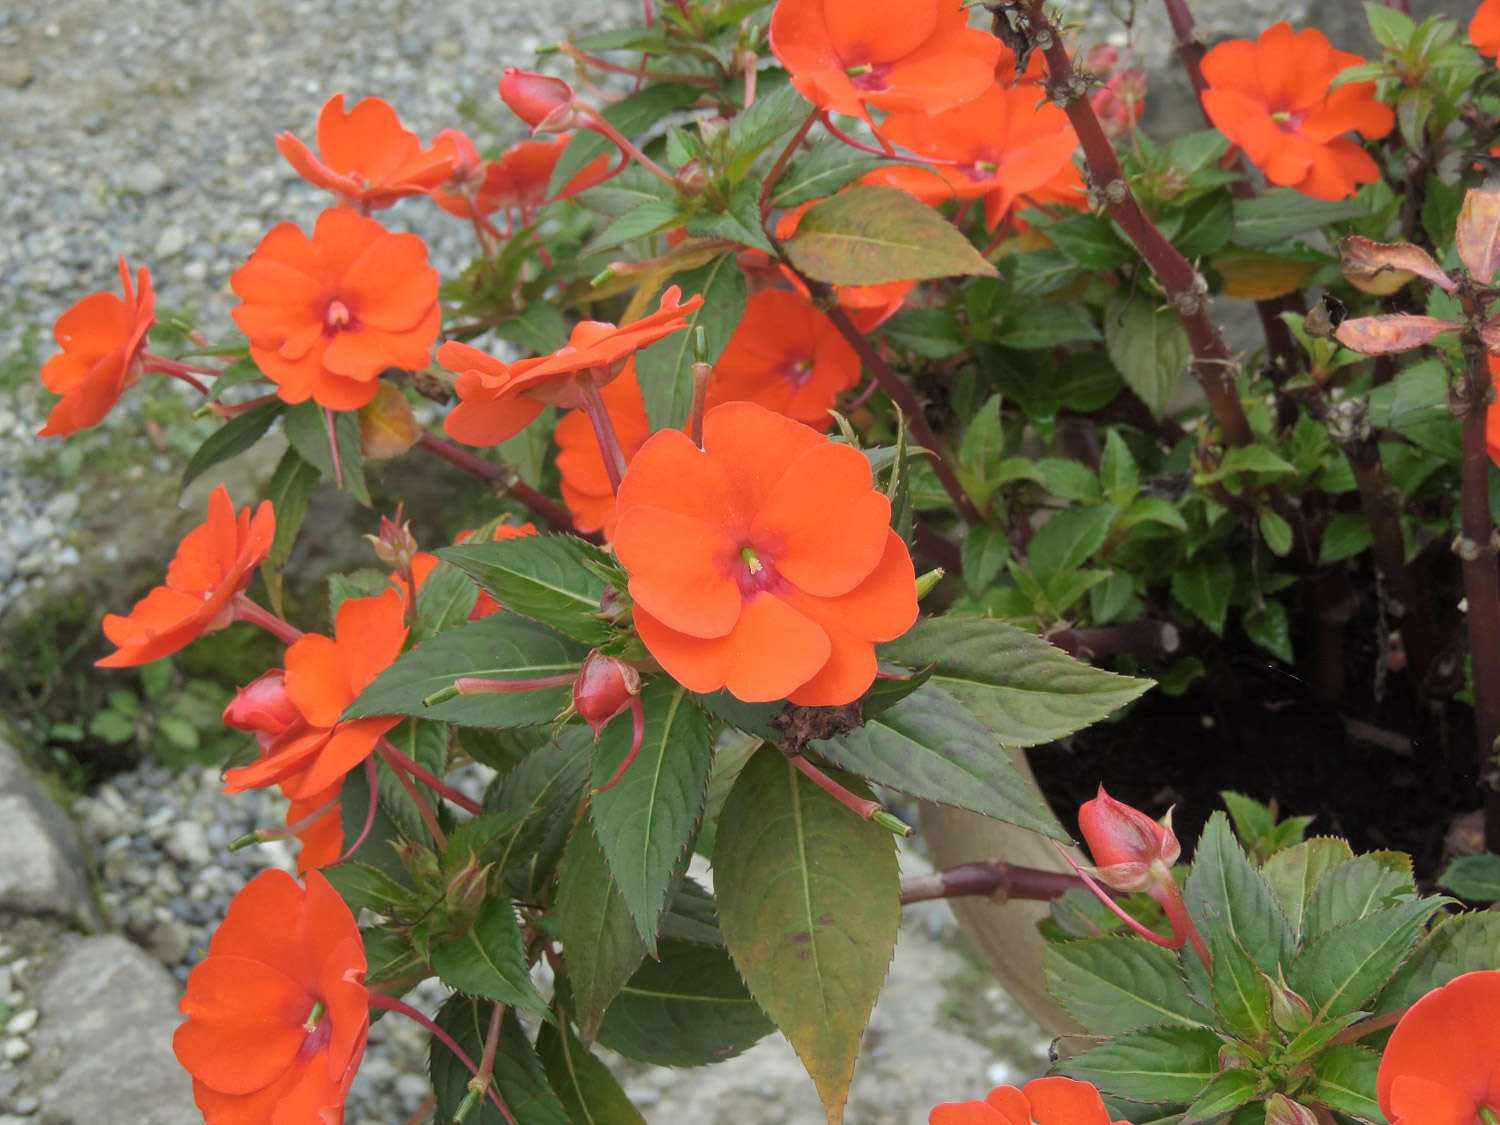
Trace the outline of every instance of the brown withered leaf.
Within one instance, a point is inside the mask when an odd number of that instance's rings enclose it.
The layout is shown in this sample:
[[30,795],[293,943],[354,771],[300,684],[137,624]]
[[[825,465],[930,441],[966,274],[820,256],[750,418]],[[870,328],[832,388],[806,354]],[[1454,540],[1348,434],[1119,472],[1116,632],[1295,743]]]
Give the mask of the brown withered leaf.
[[1500,188],[1483,187],[1470,190],[1466,196],[1457,223],[1455,241],[1459,255],[1473,278],[1482,284],[1489,284],[1500,266]]
[[1347,348],[1369,355],[1405,351],[1428,342],[1441,332],[1460,328],[1461,324],[1433,317],[1401,314],[1347,319],[1340,323],[1334,333],[1335,338]]
[[1450,293],[1456,285],[1426,251],[1411,243],[1382,243],[1352,234],[1340,242],[1341,268],[1346,279],[1361,290],[1382,295],[1393,292],[1418,275]]
[[383,380],[378,387],[376,395],[358,414],[361,450],[367,460],[380,460],[396,457],[410,449],[419,439],[420,429],[415,420],[411,407],[399,389]]

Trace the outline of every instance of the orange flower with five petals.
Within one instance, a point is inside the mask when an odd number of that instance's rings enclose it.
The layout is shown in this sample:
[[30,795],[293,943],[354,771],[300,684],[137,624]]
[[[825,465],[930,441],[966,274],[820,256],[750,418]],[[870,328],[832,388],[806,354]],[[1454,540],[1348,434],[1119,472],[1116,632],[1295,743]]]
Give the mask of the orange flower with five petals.
[[902,539],[889,527],[890,503],[874,488],[868,460],[856,450],[754,403],[736,402],[719,406],[705,415],[701,449],[679,430],[660,430],[635,454],[619,490],[614,548],[629,577],[636,629],[650,653],[673,678],[694,692],[726,689],[746,702],[786,699],[806,706],[850,703],[868,689],[876,674],[875,644],[905,633],[918,615],[913,565]]
[[1500,56],[1500,0],[1483,0],[1474,14],[1468,27],[1468,35],[1474,46],[1481,54],[1492,57]]
[[332,96],[320,112],[316,133],[319,152],[315,154],[292,133],[281,133],[275,140],[278,150],[303,178],[334,193],[340,203],[355,206],[366,212],[391,206],[402,197],[427,193],[450,177],[459,159],[459,152],[449,139],[424,149],[417,135],[403,128],[393,107],[379,97],[364,98],[346,112],[343,93]]
[[832,421],[829,413],[838,394],[856,385],[861,369],[859,357],[830,321],[807,297],[789,289],[766,289],[751,295],[744,314],[713,370],[706,397],[708,408],[730,401],[752,401],[819,430],[827,430]]
[[626,361],[638,350],[687,326],[687,316],[703,305],[701,294],[680,302],[681,289],[674,285],[663,293],[658,311],[622,327],[605,322],[583,321],[573,327],[569,343],[551,355],[506,364],[475,347],[456,341],[445,342],[437,351],[438,363],[459,375],[455,389],[461,401],[446,418],[443,426],[450,437],[474,446],[497,445],[527,427],[548,404],[576,410],[585,406],[585,382],[601,388],[622,374]]
[[1500,1118],[1500,1020],[1500,969],[1465,973],[1423,996],[1400,1019],[1386,1044],[1377,1075],[1376,1092],[1380,1108],[1393,1125],[1480,1125]]
[[303,720],[283,730],[265,745],[260,760],[226,774],[225,793],[277,785],[293,800],[311,801],[360,765],[402,716],[380,716],[340,721],[341,712],[399,655],[407,637],[406,598],[393,587],[377,596],[345,599],[335,618],[334,638],[308,633],[288,647],[284,661],[284,693]]
[[[602,531],[606,539],[612,539],[616,518],[615,496],[593,428],[585,412],[572,410],[557,423],[554,433],[559,449],[555,462],[561,477],[561,494],[580,532]],[[619,377],[601,390],[601,395],[627,464],[651,435],[651,429],[632,359]]]
[[231,314],[249,339],[251,357],[262,372],[277,385],[279,398],[291,404],[311,399],[332,410],[359,410],[375,397],[379,375],[389,366],[418,371],[427,366],[440,325],[437,272],[429,267],[425,243],[415,234],[390,232],[376,221],[344,208],[331,208],[320,214],[311,240],[293,223],[280,223],[269,231],[250,258],[229,280],[242,302]]
[[268,557],[275,532],[275,514],[270,501],[262,501],[253,515],[248,507],[236,514],[226,488],[222,485],[210,495],[206,521],[185,535],[167,569],[165,584],[150,591],[126,616],[107,614],[101,625],[106,636],[119,650],[95,662],[102,667],[127,667],[149,663],[182,649],[198,637],[226,627],[234,621],[233,597],[251,581],[255,568]]
[[369,1018],[366,961],[361,936],[351,911],[320,872],[308,871],[304,887],[283,871],[269,869],[248,883],[235,897],[211,941],[207,957],[191,971],[180,1007],[188,1018],[174,1033],[173,1047],[180,1064],[192,1074],[194,1098],[208,1125],[241,1125],[252,1121],[272,1125],[336,1125],[343,1120],[343,1106],[365,1049]]
[[1111,1120],[1097,1089],[1090,1084],[1063,1077],[1045,1077],[1028,1082],[1021,1090],[1010,1086],[997,1087],[982,1101],[942,1104],[931,1110],[928,1125],[1111,1125]]
[[1355,131],[1372,140],[1387,135],[1395,121],[1391,108],[1375,100],[1375,82],[1348,83],[1331,90],[1330,85],[1340,72],[1365,61],[1358,55],[1333,49],[1324,34],[1314,28],[1296,32],[1283,20],[1264,31],[1256,41],[1234,40],[1217,45],[1203,57],[1201,70],[1208,87],[1202,94],[1203,108],[1215,126],[1237,145],[1271,183],[1292,188],[1317,199],[1340,200],[1354,194],[1359,184],[1375,182],[1381,173],[1373,158],[1357,143],[1343,134]]
[[968,26],[968,9],[956,0],[778,0],[768,29],[772,50],[791,76],[792,84],[810,101],[824,110],[869,118],[868,106],[888,111],[939,112],[974,98],[990,86],[1003,46],[987,32]]
[[98,423],[116,403],[124,390],[138,381],[144,372],[140,357],[154,319],[155,297],[148,269],[140,268],[134,288],[123,256],[118,260],[124,299],[107,292],[94,293],[77,302],[54,323],[54,336],[62,351],[41,367],[40,378],[49,391],[64,396],[53,408],[39,436],[67,436]]

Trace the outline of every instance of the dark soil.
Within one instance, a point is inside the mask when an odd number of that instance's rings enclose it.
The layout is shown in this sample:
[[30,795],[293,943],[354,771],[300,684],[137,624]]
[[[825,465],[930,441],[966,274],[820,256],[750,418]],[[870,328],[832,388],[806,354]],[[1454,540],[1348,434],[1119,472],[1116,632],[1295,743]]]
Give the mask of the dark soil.
[[[1357,613],[1344,632],[1342,689],[1334,696],[1315,690],[1308,671],[1286,666],[1232,631],[1222,642],[1206,634],[1185,633],[1183,651],[1200,656],[1209,672],[1178,698],[1153,690],[1120,717],[1027,753],[1043,790],[1069,830],[1076,833],[1076,810],[1103,783],[1112,796],[1159,817],[1174,804],[1173,826],[1188,856],[1209,814],[1223,807],[1219,791],[1234,790],[1264,802],[1276,799],[1281,815],[1313,815],[1308,835],[1343,835],[1357,852],[1392,848],[1411,853],[1419,879],[1428,884],[1445,863],[1445,838],[1457,817],[1478,808],[1472,709],[1453,700],[1421,701],[1403,675],[1390,674],[1377,686],[1374,616]],[[1303,651],[1307,637],[1293,636]]]

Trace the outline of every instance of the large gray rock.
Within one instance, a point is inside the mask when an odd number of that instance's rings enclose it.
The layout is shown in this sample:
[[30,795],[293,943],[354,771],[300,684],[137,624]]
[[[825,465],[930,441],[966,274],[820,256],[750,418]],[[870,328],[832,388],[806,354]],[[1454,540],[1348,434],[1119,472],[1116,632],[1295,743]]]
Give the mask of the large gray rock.
[[42,1125],[201,1125],[202,1115],[192,1102],[190,1077],[176,1061],[171,1048],[172,1034],[182,1018],[175,1007],[181,990],[167,971],[147,954],[121,936],[76,938],[42,988],[38,1004],[40,1014],[32,1073],[48,1076],[40,1095]]
[[0,914],[44,915],[63,919],[86,929],[100,929],[99,916],[72,824],[56,803],[33,782],[15,749],[0,738],[0,880]]

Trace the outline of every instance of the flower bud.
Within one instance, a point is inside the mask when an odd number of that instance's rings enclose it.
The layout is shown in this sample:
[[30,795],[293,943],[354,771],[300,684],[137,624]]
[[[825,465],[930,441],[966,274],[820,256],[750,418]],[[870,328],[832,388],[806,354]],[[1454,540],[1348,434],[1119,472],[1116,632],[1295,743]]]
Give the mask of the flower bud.
[[632,699],[639,696],[641,688],[640,674],[636,669],[615,657],[607,656],[594,649],[586,658],[573,685],[573,704],[578,713],[589,725],[597,738],[605,725],[629,706]]
[[488,880],[492,865],[479,865],[473,856],[450,880],[445,892],[445,901],[451,914],[466,918],[475,917],[486,899],[488,891]]
[[226,726],[241,730],[256,732],[258,742],[263,749],[277,736],[303,721],[301,713],[285,692],[285,672],[281,669],[272,669],[240,689],[223,713],[222,719]]
[[680,193],[686,196],[692,196],[700,194],[709,187],[709,179],[700,162],[695,159],[689,161],[678,170],[673,178],[675,185]]
[[1101,783],[1096,798],[1085,803],[1079,810],[1079,827],[1097,866],[1096,872],[1101,881],[1115,890],[1130,892],[1145,890],[1168,871],[1180,854],[1180,845],[1170,827],[1170,810],[1160,824],[1145,814],[1108,796]]
[[[365,535],[366,539],[370,541],[378,558],[389,567],[404,574],[411,568],[412,561],[419,552],[419,546],[410,530],[409,522],[398,523],[382,514],[378,535]],[[398,507],[397,520],[401,516]]]
[[1313,1014],[1309,1004],[1304,998],[1281,982],[1262,974],[1270,990],[1272,1017],[1278,1028],[1290,1035],[1297,1035],[1310,1026],[1313,1020]]
[[502,99],[522,120],[532,126],[533,133],[562,131],[574,126],[574,92],[568,83],[560,79],[511,67],[506,69],[499,83],[499,93]]
[[1271,1094],[1266,1100],[1265,1115],[1265,1125],[1317,1125],[1318,1119],[1314,1111],[1298,1102],[1292,1100],[1279,1092]]
[[418,890],[427,891],[435,887],[441,887],[441,869],[438,857],[429,849],[417,841],[407,840],[396,847],[398,858],[403,867],[412,878]]

